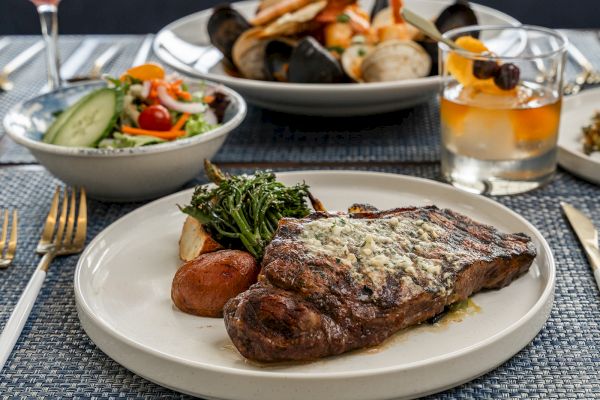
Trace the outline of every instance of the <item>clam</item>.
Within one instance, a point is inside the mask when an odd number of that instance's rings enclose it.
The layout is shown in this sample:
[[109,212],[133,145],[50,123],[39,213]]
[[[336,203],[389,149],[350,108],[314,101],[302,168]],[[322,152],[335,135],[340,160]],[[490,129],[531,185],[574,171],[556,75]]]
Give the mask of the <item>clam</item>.
[[308,36],[299,41],[291,53],[287,77],[289,82],[302,83],[336,83],[341,81],[344,76],[342,69],[338,61],[321,45],[312,36]]
[[431,59],[425,50],[414,41],[391,40],[379,44],[363,60],[361,69],[364,81],[369,82],[375,82],[392,81],[416,78],[427,76],[431,68]]
[[375,47],[365,43],[359,44],[358,43],[350,46],[344,51],[341,57],[341,62],[344,72],[354,81],[359,82],[363,82],[362,73],[362,63],[364,59]]
[[224,5],[215,8],[207,24],[207,29],[211,43],[224,54],[227,60],[233,62],[232,51],[234,44],[241,34],[251,28],[250,23],[239,13],[228,5]]
[[270,40],[261,38],[262,28],[253,28],[246,31],[238,38],[233,47],[232,52],[233,62],[239,71],[245,78],[249,79],[266,80],[268,76],[265,65],[265,49]]
[[287,13],[283,15],[273,22],[264,28],[262,35],[265,37],[286,36],[291,36],[309,30],[315,26],[312,22],[317,15],[327,6],[327,0],[324,0],[311,3],[293,12]]

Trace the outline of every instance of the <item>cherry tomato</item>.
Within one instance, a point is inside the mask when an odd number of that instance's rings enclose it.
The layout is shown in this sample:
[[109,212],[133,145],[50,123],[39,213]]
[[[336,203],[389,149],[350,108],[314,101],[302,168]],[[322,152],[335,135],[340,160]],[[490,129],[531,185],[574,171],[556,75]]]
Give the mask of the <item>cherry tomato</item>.
[[160,105],[151,105],[142,111],[138,118],[138,123],[140,128],[149,130],[160,131],[169,131],[172,126],[170,113],[164,106]]

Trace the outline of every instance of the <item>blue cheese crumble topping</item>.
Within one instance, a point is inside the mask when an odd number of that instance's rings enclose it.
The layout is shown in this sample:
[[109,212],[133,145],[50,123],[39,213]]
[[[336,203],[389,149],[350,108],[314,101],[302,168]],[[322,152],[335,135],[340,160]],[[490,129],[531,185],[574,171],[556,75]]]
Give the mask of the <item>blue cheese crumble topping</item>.
[[[411,278],[428,283],[427,289],[444,294],[449,290],[450,275],[447,271],[442,274],[442,263],[455,267],[460,266],[456,261],[460,256],[451,250],[448,244],[438,240],[446,233],[443,228],[427,221],[398,217],[371,219],[355,219],[343,216],[313,220],[304,224],[300,239],[309,255],[319,257],[325,256],[335,258],[336,262],[346,267],[351,277],[360,284],[374,285],[374,289],[383,286],[387,275],[404,273],[403,281],[409,288],[418,289]],[[434,253],[443,256],[444,260],[425,256]]]

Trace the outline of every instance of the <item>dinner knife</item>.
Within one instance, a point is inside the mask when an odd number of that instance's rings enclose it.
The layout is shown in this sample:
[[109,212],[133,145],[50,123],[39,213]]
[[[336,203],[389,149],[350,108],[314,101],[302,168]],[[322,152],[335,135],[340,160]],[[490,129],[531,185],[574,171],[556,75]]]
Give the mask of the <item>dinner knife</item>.
[[135,56],[131,66],[135,66],[143,64],[147,61],[151,50],[152,43],[154,36],[153,34],[148,34],[144,39]]
[[600,251],[598,245],[598,231],[588,217],[576,208],[565,202],[560,203],[565,214],[583,247],[593,271],[598,288],[600,289]]

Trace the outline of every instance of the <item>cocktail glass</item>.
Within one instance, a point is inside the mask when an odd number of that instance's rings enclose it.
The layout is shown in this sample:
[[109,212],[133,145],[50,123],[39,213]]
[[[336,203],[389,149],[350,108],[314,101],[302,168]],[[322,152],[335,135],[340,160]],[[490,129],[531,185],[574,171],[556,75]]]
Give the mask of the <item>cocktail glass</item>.
[[442,172],[445,179],[453,185],[472,192],[494,195],[516,194],[537,188],[550,181],[556,169],[557,140],[562,98],[563,74],[567,41],[564,35],[554,30],[531,26],[472,26],[448,31],[445,36],[455,41],[462,49],[452,49],[443,43],[439,43],[439,55],[442,84],[440,104],[442,161]]

